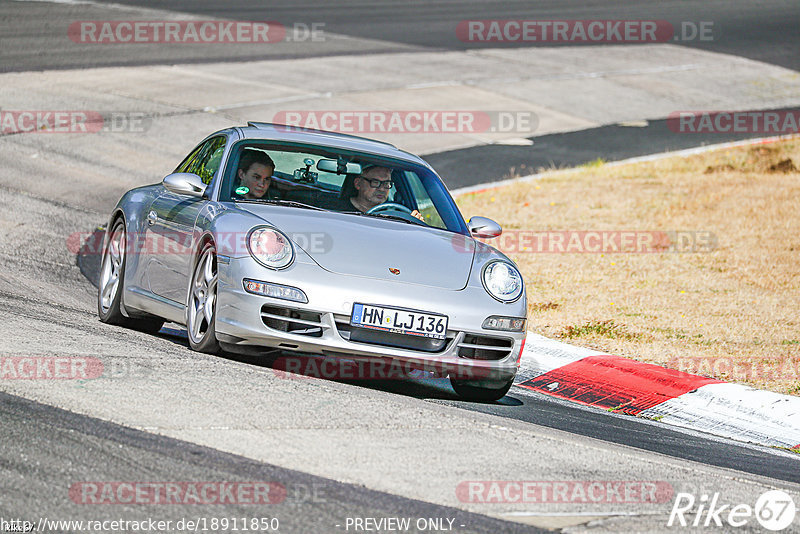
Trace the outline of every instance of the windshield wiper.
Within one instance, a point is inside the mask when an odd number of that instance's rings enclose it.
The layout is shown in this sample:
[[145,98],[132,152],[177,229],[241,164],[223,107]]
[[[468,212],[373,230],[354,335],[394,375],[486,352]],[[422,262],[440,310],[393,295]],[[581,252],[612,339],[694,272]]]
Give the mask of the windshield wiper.
[[392,215],[383,213],[379,213],[371,214],[363,213],[362,215],[374,217],[381,217],[399,221],[405,222],[409,224],[417,224],[405,218],[396,215]]
[[321,211],[331,211],[320,207],[307,204],[296,201],[279,199],[235,199],[235,202],[281,205],[310,209]]

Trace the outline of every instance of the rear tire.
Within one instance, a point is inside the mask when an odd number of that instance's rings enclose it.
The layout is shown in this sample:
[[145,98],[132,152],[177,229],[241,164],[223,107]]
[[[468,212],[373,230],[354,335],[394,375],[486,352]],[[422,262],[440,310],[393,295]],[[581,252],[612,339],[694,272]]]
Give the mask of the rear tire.
[[481,386],[476,386],[469,380],[462,380],[451,378],[450,379],[451,385],[456,393],[465,400],[481,402],[487,402],[496,401],[504,397],[513,384],[513,378],[505,382],[499,382],[497,388],[493,388]]
[[126,327],[149,333],[157,333],[164,324],[163,320],[155,317],[151,318],[133,318],[125,316],[122,312],[121,300],[124,287],[124,277],[126,262],[126,226],[123,218],[119,218],[112,225],[104,251],[101,263],[97,305],[99,318],[104,323]]
[[189,344],[194,351],[212,354],[219,354],[221,349],[215,333],[217,289],[218,272],[215,246],[209,242],[202,249],[192,275],[188,291],[186,314],[186,321]]

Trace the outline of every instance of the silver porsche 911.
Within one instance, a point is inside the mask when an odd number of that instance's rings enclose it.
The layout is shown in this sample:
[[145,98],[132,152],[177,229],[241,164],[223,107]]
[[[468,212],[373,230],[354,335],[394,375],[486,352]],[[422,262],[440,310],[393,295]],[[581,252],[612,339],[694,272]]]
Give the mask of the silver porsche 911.
[[234,127],[209,135],[159,184],[136,188],[125,193],[112,212],[105,233],[98,294],[98,313],[103,322],[157,332],[166,320],[186,325],[191,349],[210,353],[282,350],[345,359],[385,359],[448,377],[457,394],[472,400],[496,400],[507,394],[517,371],[526,333],[526,297],[522,277],[512,260],[476,238],[498,237],[502,229],[490,219],[475,216],[466,223],[439,176],[422,159],[383,142],[331,132],[252,122],[245,127]]

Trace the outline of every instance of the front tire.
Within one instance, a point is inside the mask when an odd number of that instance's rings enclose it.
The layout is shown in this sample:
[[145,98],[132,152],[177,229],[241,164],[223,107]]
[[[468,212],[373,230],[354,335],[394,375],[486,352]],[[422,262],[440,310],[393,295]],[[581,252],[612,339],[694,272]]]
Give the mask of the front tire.
[[216,250],[213,243],[207,243],[203,248],[196,263],[189,287],[186,312],[186,321],[189,343],[193,350],[204,353],[217,354],[221,351],[215,332],[218,275],[217,268]]
[[497,388],[481,386],[477,386],[469,380],[451,378],[450,379],[451,385],[456,393],[465,400],[481,402],[490,402],[499,400],[505,396],[513,384],[513,377],[506,382],[498,382]]
[[124,287],[124,276],[127,256],[126,249],[126,226],[123,218],[119,218],[113,223],[103,255],[98,286],[98,314],[101,322],[108,324],[122,326],[150,333],[157,333],[163,325],[164,321],[157,318],[133,318],[125,316],[122,312],[121,300]]

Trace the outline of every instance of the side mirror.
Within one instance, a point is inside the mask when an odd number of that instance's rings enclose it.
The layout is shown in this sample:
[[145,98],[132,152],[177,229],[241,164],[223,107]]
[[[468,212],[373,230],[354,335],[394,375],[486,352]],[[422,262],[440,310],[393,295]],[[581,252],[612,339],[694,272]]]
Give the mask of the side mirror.
[[500,225],[491,219],[485,217],[475,216],[470,219],[467,224],[469,232],[473,237],[484,238],[493,238],[501,235],[502,229]]
[[174,173],[167,176],[163,179],[162,184],[166,189],[174,193],[196,197],[202,197],[205,192],[207,185],[203,183],[200,177],[192,173]]

